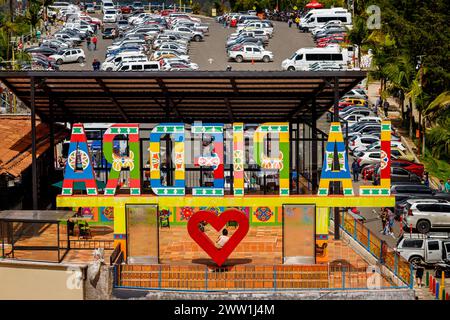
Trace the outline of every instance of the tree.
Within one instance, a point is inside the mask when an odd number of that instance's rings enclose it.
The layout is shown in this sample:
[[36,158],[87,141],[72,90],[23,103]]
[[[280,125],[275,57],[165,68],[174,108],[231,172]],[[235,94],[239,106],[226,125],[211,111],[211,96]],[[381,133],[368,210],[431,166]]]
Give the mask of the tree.
[[348,31],[347,39],[353,44],[358,46],[358,67],[360,67],[361,55],[361,48],[363,44],[367,39],[368,35],[368,30],[366,24],[366,20],[362,17],[357,16],[353,22],[353,28]]
[[29,7],[25,16],[26,19],[29,23],[32,29],[33,36],[34,35],[35,35],[37,27],[39,23],[42,19],[41,13],[42,7],[42,3],[39,2],[35,0],[33,0],[32,2],[31,0]]

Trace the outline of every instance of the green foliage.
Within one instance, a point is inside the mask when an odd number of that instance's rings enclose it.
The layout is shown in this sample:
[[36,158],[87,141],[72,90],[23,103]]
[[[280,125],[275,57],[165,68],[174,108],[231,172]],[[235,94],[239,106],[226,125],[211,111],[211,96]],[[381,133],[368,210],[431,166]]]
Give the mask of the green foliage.
[[430,150],[426,149],[425,156],[420,158],[423,163],[424,163],[425,169],[428,172],[433,176],[437,177],[437,178],[445,180],[449,178],[450,176],[450,164],[448,160],[439,160],[434,157],[429,151]]
[[193,3],[192,8],[192,12],[195,14],[199,14],[201,10],[201,6],[198,2],[194,2],[196,3]]

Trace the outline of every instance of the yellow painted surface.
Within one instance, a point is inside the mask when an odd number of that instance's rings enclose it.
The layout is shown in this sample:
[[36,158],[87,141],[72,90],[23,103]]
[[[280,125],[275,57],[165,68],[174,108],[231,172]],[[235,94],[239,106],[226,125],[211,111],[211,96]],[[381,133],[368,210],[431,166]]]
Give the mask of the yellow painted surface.
[[318,207],[317,209],[316,207],[316,234],[327,235],[328,233],[328,228],[329,220],[328,218],[329,208]]
[[246,195],[242,197],[227,196],[221,197],[207,197],[183,196],[171,197],[144,195],[139,196],[117,195],[113,197],[101,195],[97,196],[85,196],[81,195],[63,196],[61,195],[57,197],[57,207],[83,207],[88,206],[95,207],[110,206],[114,207],[116,213],[117,208],[124,208],[125,204],[156,204],[162,206],[189,206],[196,207],[205,206],[209,207],[216,206],[226,207],[239,206],[281,206],[284,204],[313,204],[319,207],[384,207],[388,206],[393,207],[395,204],[395,196],[358,196],[328,195],[327,197],[300,195],[293,195],[282,197],[277,195],[269,196],[254,196]]

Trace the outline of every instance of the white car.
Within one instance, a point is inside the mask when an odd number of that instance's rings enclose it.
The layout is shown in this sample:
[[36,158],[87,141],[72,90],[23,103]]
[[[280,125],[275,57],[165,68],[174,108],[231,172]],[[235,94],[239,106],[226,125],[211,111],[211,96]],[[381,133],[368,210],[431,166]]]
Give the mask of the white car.
[[83,49],[77,48],[71,48],[69,49],[63,49],[61,50],[56,54],[50,56],[51,59],[55,60],[58,65],[60,65],[64,63],[68,63],[75,62],[82,63],[84,62],[86,58]]
[[319,32],[326,30],[329,26],[339,26],[343,25],[342,21],[338,20],[329,20],[325,25],[311,29],[311,33],[313,36]]
[[184,55],[172,50],[157,50],[159,51],[154,51],[150,59],[151,60],[160,60],[162,56],[163,58],[168,56],[172,57],[176,57],[180,59],[190,61],[190,59],[189,55]]
[[421,233],[427,233],[433,228],[450,228],[450,202],[439,202],[437,203],[416,203],[412,204],[406,216],[405,222],[407,226],[411,225]]
[[355,136],[355,138],[350,139],[348,147],[349,147],[349,149],[352,153],[358,151],[365,151],[367,147],[371,145],[376,142],[380,142],[380,138],[376,136],[372,135],[363,135],[361,136]]
[[113,9],[109,9],[105,11],[103,17],[103,23],[114,23],[118,21],[119,19],[119,15],[118,10]]
[[353,89],[348,92],[342,97],[343,99],[346,98],[363,99],[368,99],[368,97],[366,91],[363,89]]
[[182,64],[193,70],[198,70],[199,68],[198,64],[190,62],[189,61],[177,58],[165,58],[160,60],[160,62],[162,66],[162,70],[173,70],[174,68],[178,68],[177,64]]
[[186,47],[182,47],[182,46],[175,43],[166,42],[162,44],[161,44],[158,49],[161,50],[172,50],[180,53],[181,54],[187,54],[187,50],[188,51]]
[[360,119],[364,117],[363,115],[357,114],[349,114],[351,115],[347,115],[343,118],[348,124],[349,129],[353,124],[359,123]]
[[[360,151],[365,151],[365,150],[369,151],[376,150],[381,148],[381,145],[380,141],[377,141],[372,144],[368,146],[364,149],[364,147],[360,148]],[[404,145],[399,141],[391,141],[391,148],[397,148],[401,150],[401,151],[405,151],[406,149]]]
[[267,63],[273,61],[274,56],[272,52],[264,49],[260,47],[252,45],[247,45],[243,46],[237,46],[232,49],[228,51],[228,58],[234,60],[239,63],[245,61],[262,61]]
[[102,4],[102,12],[105,14],[106,11],[115,9],[114,3],[113,2],[105,1]]
[[380,162],[380,154],[381,154],[380,150],[376,150],[378,151],[370,151],[364,152],[364,154],[358,158],[357,162],[358,162],[360,168],[364,167],[364,166],[372,164],[376,164]]
[[161,48],[161,49],[178,50],[180,49],[187,53],[188,49],[187,44],[182,43],[178,42],[174,42],[165,40],[166,41],[156,42],[156,40],[153,44],[153,49],[158,50]]

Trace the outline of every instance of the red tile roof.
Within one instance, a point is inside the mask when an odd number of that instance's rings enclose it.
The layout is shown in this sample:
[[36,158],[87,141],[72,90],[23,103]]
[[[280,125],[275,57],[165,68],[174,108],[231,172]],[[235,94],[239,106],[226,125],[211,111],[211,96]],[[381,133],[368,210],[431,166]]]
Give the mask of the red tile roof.
[[[20,176],[22,172],[30,166],[32,162],[31,147],[31,121],[30,116],[6,115],[0,115],[0,174],[8,174],[14,177]],[[44,153],[50,146],[49,133],[49,125],[42,123],[37,119],[36,124],[37,146],[37,157]],[[55,125],[55,143],[62,141],[68,135],[68,131],[59,125]]]

